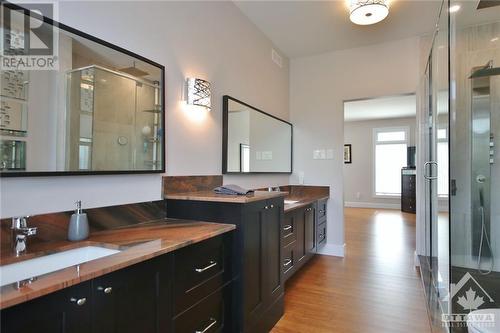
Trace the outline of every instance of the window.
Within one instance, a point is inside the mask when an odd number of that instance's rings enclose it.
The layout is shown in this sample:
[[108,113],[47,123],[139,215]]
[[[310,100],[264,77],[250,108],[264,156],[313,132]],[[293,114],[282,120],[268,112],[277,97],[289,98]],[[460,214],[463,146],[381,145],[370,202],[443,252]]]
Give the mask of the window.
[[245,144],[240,144],[240,171],[243,172],[250,172],[250,149],[249,145]]
[[447,129],[437,129],[437,147],[438,179],[437,183],[438,191],[438,197],[443,197],[443,198],[448,196],[448,172],[449,168],[448,153],[448,144]]
[[375,196],[401,196],[401,168],[407,165],[407,142],[409,129],[405,127],[403,128],[382,128],[374,129],[374,145],[375,161],[374,165],[375,169]]

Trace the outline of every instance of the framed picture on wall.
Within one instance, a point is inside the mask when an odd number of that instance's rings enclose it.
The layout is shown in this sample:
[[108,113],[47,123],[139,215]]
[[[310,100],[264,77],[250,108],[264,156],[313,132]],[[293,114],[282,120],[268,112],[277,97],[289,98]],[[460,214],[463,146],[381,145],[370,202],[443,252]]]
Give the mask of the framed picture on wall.
[[344,162],[345,164],[349,164],[352,163],[352,145],[350,144],[345,144],[344,147]]

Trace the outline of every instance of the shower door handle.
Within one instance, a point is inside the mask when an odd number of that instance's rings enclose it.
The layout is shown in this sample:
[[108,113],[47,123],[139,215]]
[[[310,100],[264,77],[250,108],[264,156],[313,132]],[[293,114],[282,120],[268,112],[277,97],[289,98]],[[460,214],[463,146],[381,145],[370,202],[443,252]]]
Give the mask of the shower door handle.
[[[424,172],[423,174],[425,179],[428,180],[435,180],[439,177],[435,176],[428,175],[427,171],[430,170],[429,174],[432,174],[432,165],[438,166],[438,163],[434,161],[429,161],[424,163]],[[427,167],[430,166],[430,168]]]

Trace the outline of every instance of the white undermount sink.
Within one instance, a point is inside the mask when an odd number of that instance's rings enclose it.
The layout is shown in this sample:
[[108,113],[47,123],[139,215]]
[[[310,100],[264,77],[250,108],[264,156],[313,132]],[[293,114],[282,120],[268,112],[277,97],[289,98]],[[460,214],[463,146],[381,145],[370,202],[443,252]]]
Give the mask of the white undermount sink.
[[296,200],[284,200],[284,204],[294,204],[300,201]]
[[4,286],[16,282],[28,279],[76,265],[118,253],[121,251],[95,246],[86,246],[40,257],[35,258],[7,265],[0,266],[0,286]]

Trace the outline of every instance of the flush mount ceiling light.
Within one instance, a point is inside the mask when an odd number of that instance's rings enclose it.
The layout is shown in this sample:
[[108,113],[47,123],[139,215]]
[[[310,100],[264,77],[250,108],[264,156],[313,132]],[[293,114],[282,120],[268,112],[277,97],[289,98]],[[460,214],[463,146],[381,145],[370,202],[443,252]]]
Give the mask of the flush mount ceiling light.
[[185,96],[185,100],[188,105],[192,105],[204,107],[209,110],[211,109],[211,87],[210,82],[202,79],[194,78],[186,78]]
[[381,21],[386,18],[389,12],[389,5],[388,0],[350,0],[350,20],[354,23],[360,25],[369,25],[377,23]]

